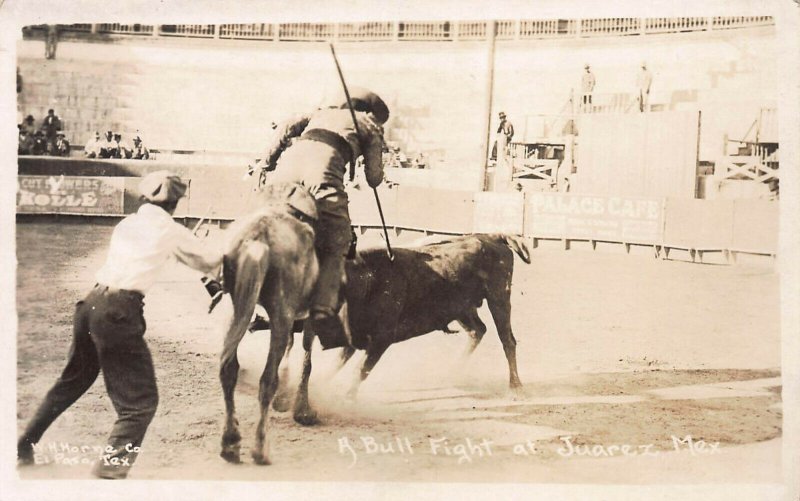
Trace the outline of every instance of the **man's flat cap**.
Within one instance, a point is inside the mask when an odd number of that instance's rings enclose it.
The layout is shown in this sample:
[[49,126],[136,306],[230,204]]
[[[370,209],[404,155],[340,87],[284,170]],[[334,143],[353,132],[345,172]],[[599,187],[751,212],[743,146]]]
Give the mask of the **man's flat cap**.
[[177,175],[165,170],[148,173],[142,180],[139,185],[139,190],[142,196],[148,201],[159,203],[176,201],[183,197],[188,187]]

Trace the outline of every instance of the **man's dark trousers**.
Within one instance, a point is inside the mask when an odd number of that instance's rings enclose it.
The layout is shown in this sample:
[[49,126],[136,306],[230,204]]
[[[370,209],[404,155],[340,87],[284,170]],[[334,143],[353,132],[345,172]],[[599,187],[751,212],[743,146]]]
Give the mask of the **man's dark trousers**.
[[95,467],[95,472],[101,476],[124,478],[136,457],[148,426],[154,415],[158,404],[158,396],[151,354],[143,338],[146,328],[143,312],[143,296],[137,292],[116,290],[98,285],[82,300],[77,303],[74,319],[72,343],[67,364],[59,378],[46,396],[18,443],[20,458],[25,449],[30,449],[30,444],[37,443],[54,420],[88,390],[102,368],[107,391],[118,416],[111,433],[106,451]]

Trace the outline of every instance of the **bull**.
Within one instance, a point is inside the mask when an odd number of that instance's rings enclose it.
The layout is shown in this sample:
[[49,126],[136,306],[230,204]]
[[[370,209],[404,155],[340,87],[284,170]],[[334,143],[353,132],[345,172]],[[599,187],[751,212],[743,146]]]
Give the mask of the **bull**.
[[[361,251],[356,259],[346,264],[346,284],[343,289],[344,304],[341,313],[349,343],[343,346],[339,367],[343,366],[357,349],[366,350],[366,356],[357,378],[348,392],[348,397],[355,398],[359,387],[391,345],[437,330],[446,330],[451,322],[459,322],[471,336],[467,354],[475,350],[487,329],[476,312],[485,300],[491,313],[508,363],[510,388],[516,390],[522,387],[517,371],[516,342],[511,325],[511,288],[515,253],[526,263],[530,263],[530,251],[521,237],[499,234],[477,234],[457,237],[448,237],[421,247],[397,248],[393,262],[382,248]],[[305,352],[302,375],[294,408],[294,419],[301,424],[313,424],[317,418],[308,401],[308,384],[311,371],[311,351],[314,335],[306,330],[302,339]],[[288,408],[286,378],[281,378],[281,387],[273,405],[280,411]],[[323,346],[327,349],[339,346]]]

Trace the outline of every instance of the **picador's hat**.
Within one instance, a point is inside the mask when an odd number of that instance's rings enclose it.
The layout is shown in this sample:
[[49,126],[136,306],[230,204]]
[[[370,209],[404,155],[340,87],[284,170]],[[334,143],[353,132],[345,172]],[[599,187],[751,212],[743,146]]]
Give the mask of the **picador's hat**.
[[[381,126],[388,121],[390,114],[388,107],[382,99],[375,93],[367,89],[360,87],[353,87],[350,91],[350,98],[355,111],[359,111],[363,112],[372,113]],[[345,102],[339,107],[345,109],[348,107],[347,102]]]
[[183,197],[188,187],[177,175],[165,170],[148,173],[142,180],[139,185],[139,190],[142,196],[150,202],[160,203],[176,201]]

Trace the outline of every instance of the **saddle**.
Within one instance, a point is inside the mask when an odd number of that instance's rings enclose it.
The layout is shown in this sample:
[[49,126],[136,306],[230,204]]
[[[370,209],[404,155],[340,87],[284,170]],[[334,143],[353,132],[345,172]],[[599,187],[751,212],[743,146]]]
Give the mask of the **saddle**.
[[285,203],[290,214],[294,217],[303,222],[313,226],[318,219],[318,214],[316,202],[305,186],[298,183],[280,183],[278,184],[266,184],[261,187],[261,196],[271,203]]

